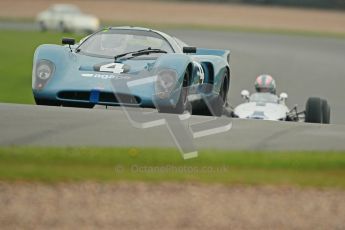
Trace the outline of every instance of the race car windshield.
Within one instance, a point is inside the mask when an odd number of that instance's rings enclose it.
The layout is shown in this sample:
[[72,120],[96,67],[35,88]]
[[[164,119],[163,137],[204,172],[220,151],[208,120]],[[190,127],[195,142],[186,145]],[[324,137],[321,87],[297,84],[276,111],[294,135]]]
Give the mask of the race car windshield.
[[[78,51],[83,54],[88,55],[100,57],[110,58],[114,58],[114,56],[125,53],[149,48],[153,49],[157,49],[165,51],[170,54],[173,50],[169,43],[162,37],[158,34],[151,31],[132,30],[120,29],[112,29],[102,31],[93,35],[87,39],[78,47]],[[163,53],[150,53],[147,55],[153,56],[157,56]]]
[[276,103],[278,102],[278,98],[275,94],[269,93],[253,93],[250,97],[250,102],[254,102],[271,103]]

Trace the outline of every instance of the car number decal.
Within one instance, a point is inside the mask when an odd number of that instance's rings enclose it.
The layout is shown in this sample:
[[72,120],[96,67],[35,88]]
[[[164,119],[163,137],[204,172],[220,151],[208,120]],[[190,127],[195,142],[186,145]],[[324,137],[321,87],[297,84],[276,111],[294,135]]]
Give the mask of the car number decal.
[[123,73],[124,71],[124,64],[118,63],[110,63],[100,66],[100,72],[109,72],[117,74]]

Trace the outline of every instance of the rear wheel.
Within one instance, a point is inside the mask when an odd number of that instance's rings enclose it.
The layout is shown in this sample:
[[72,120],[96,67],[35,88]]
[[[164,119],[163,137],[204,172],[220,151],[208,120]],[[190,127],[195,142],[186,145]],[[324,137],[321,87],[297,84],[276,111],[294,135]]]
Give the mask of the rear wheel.
[[328,100],[324,100],[323,98],[322,103],[322,109],[323,123],[325,124],[329,124],[330,122],[330,107],[327,101]]
[[312,123],[323,123],[323,118],[322,99],[321,99],[317,97],[311,97],[313,98],[309,98],[306,104],[305,118],[305,122]]
[[220,116],[223,114],[224,108],[227,102],[227,98],[229,86],[229,74],[227,70],[224,74],[224,75],[222,83],[219,94],[209,106],[209,111],[212,116]]

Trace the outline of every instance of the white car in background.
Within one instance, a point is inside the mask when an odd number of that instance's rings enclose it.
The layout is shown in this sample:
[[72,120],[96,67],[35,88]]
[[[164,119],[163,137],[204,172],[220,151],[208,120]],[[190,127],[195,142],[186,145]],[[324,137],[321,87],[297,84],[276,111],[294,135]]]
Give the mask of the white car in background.
[[49,30],[56,30],[64,32],[93,32],[99,29],[99,19],[94,16],[85,14],[81,12],[79,8],[73,5],[69,4],[55,4],[48,9],[40,13],[37,17],[37,21],[42,31]]

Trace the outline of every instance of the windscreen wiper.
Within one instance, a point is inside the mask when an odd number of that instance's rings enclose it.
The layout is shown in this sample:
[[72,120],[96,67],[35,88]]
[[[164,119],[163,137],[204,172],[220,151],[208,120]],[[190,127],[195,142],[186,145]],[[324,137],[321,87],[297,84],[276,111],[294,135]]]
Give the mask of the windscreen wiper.
[[166,53],[168,52],[160,49],[152,49],[150,46],[149,48],[136,51],[129,52],[117,55],[114,57],[115,61],[115,63],[118,58],[124,57],[130,54],[133,55],[129,58],[131,58],[143,55],[147,55],[151,53]]

